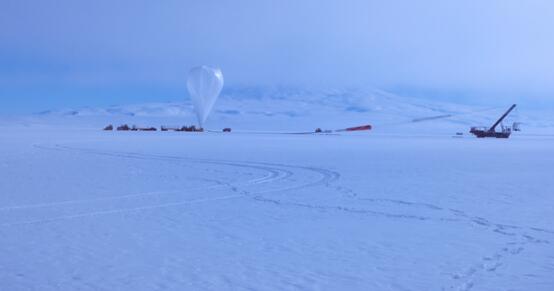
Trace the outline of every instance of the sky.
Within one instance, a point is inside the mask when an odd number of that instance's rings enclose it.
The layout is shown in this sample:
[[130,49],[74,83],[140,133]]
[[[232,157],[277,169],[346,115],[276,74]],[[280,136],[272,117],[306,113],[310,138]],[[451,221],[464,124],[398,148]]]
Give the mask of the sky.
[[554,2],[550,0],[343,0],[233,0],[164,0],[156,1],[134,0],[1,0],[0,8],[0,113],[33,112],[49,109],[158,101],[178,101],[188,98],[185,85],[188,69],[201,64],[221,67],[227,88],[247,86],[281,86],[313,88],[379,88],[406,95],[447,100],[495,103],[526,102],[530,104],[554,103]]

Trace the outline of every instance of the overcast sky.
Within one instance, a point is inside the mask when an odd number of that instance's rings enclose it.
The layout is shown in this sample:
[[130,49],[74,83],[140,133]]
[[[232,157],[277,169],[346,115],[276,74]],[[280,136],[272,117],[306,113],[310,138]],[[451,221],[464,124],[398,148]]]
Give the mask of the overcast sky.
[[316,88],[321,87],[377,87],[408,94],[448,99],[495,100],[524,100],[537,103],[554,100],[554,1],[548,0],[382,0],[378,1],[272,0],[221,1],[209,0],[162,0],[158,1],[126,0],[100,0],[90,1],[68,0],[1,0],[0,9],[0,112],[29,112],[52,108],[156,101],[181,100],[187,97],[185,82],[187,72],[193,65],[204,64],[221,67],[227,86],[296,86]]

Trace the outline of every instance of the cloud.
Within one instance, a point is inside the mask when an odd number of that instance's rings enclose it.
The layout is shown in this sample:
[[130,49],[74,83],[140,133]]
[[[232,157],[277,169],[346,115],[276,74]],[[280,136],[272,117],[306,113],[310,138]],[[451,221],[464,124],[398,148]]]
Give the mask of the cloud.
[[[174,88],[183,84],[188,68],[202,63],[222,67],[228,85],[366,86],[390,88],[400,87],[441,92],[463,92],[477,96],[498,96],[515,92],[539,99],[550,98],[554,90],[554,60],[551,56],[554,46],[551,30],[554,20],[554,3],[547,1],[487,0],[441,1],[437,0],[345,1],[316,0],[298,1],[289,0],[275,1],[254,0],[234,1],[114,1],[53,1],[5,0],[0,5],[0,36],[3,46],[0,50],[0,61],[11,64],[0,68],[0,83],[6,87],[14,81],[31,85],[43,82],[64,86],[77,80],[91,87],[117,83],[132,85],[147,82],[153,86]],[[10,94],[24,93],[13,87]]]

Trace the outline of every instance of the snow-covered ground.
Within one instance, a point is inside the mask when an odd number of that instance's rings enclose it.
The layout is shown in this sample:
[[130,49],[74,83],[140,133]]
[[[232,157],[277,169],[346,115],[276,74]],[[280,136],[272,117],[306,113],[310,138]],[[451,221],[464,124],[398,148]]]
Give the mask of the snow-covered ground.
[[[224,96],[207,124],[211,128],[233,127],[234,133],[110,132],[100,131],[104,125],[125,123],[149,126],[192,124],[194,120],[188,104],[153,104],[53,111],[25,117],[0,118],[0,290],[554,290],[554,174],[554,123],[547,113],[531,114],[520,108],[510,121],[523,121],[523,131],[506,140],[472,138],[466,134],[470,125],[489,125],[506,108],[490,109],[400,98],[380,91],[366,94],[299,92],[295,95],[246,98]],[[376,130],[362,134],[300,135],[252,132],[271,131],[282,132],[344,127],[372,123]],[[450,118],[422,121],[418,119],[451,114]],[[465,132],[463,138],[452,138],[454,132]]]

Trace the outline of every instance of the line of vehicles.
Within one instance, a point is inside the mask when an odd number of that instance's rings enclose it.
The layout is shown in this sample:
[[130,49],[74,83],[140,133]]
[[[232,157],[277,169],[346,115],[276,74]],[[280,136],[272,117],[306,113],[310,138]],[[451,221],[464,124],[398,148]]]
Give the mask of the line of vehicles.
[[[491,127],[471,127],[469,132],[478,138],[509,138],[513,131],[520,131],[520,123],[515,122],[510,126],[506,126],[501,122],[515,109],[517,105],[513,104]],[[372,129],[372,125],[368,124],[364,125],[332,130],[326,130],[319,128],[316,129],[312,132],[289,132],[292,134],[320,134],[344,132],[363,131],[368,131]],[[197,127],[194,125],[189,126],[175,127],[161,126],[159,131],[193,132],[204,132],[203,127]],[[120,131],[157,131],[157,127],[143,127],[131,126],[124,124],[117,127],[115,130]],[[110,124],[103,129],[106,131],[110,131],[114,130],[114,126]],[[225,128],[221,131],[228,133],[232,131],[231,128]],[[464,133],[459,132],[455,134],[461,137]],[[496,129],[500,126],[500,130]]]
[[[203,132],[204,130],[203,128],[199,128],[193,125],[192,126],[172,127],[161,126],[159,131],[174,131],[195,132]],[[130,126],[126,124],[125,124],[118,126],[115,130],[120,131],[156,131],[159,130],[155,127],[138,127],[135,125]],[[113,125],[110,124],[103,129],[105,131],[110,131],[114,130],[114,129]],[[223,132],[230,132],[230,128],[228,131],[223,130],[225,131]]]
[[[306,134],[329,133],[347,132],[360,131],[365,131],[373,129],[371,125],[362,125],[360,126],[350,127],[341,129],[325,130],[318,128],[311,132],[288,132],[291,134]],[[201,127],[197,127],[194,125],[189,126],[175,127],[161,126],[159,131],[193,132],[204,132],[205,130]],[[138,127],[135,125],[130,126],[126,124],[124,124],[115,128],[116,131],[155,131],[159,130],[155,127]],[[111,123],[102,130],[107,131],[113,131],[114,127]],[[222,129],[221,132],[230,133],[232,129],[228,127]],[[215,132],[212,130],[206,130],[210,132]]]

